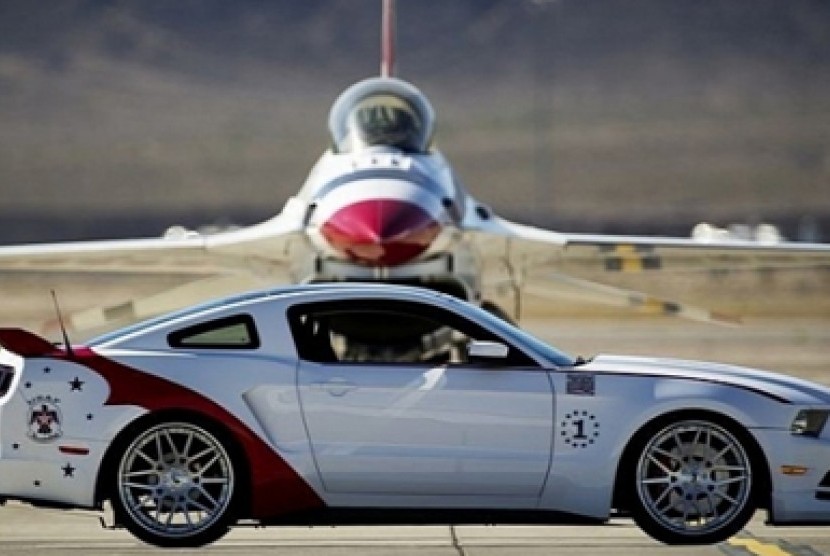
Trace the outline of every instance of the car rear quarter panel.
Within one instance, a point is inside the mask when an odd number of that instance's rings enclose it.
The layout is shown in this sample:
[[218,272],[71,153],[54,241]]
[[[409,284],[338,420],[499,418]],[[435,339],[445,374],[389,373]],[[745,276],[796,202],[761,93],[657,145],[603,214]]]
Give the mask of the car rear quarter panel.
[[144,413],[142,408],[128,405],[116,406],[104,405],[110,390],[105,380],[85,366],[70,361],[46,358],[25,359],[16,387],[6,402],[0,408],[0,494],[12,498],[47,500],[80,507],[93,507],[94,487],[102,458],[112,439],[127,424]]

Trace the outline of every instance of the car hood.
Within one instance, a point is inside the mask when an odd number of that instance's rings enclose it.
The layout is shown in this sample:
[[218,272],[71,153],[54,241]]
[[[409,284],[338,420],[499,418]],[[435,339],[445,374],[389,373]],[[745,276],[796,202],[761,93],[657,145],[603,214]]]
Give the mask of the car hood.
[[763,392],[791,403],[806,404],[830,404],[830,388],[809,381],[786,375],[744,367],[715,363],[664,358],[607,355],[603,354],[598,356],[578,368],[587,372],[613,373],[710,381]]

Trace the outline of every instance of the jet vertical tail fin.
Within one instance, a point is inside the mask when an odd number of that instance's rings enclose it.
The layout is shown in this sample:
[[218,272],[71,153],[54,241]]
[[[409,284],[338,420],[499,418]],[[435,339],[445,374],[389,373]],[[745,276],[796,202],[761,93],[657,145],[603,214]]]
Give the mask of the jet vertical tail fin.
[[382,26],[381,49],[381,77],[393,77],[395,68],[395,30],[396,25],[395,10],[395,0],[382,0]]

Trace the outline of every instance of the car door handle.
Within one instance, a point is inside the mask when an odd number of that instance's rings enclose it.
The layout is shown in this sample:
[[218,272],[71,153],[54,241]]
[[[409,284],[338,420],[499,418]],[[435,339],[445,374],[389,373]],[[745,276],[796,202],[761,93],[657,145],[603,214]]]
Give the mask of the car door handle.
[[357,388],[357,385],[350,381],[341,377],[334,377],[324,381],[315,383],[316,386],[324,390],[332,396],[340,397]]

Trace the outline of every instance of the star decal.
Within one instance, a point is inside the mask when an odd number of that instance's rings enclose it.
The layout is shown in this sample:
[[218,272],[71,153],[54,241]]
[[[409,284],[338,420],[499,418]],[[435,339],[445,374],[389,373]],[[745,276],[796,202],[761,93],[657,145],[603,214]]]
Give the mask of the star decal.
[[76,376],[73,380],[69,382],[69,383],[71,387],[70,391],[82,391],[82,386],[84,383],[84,381],[82,381]]
[[74,474],[75,468],[70,465],[72,464],[68,463],[66,465],[61,468],[64,474],[64,477],[73,478],[74,478]]

